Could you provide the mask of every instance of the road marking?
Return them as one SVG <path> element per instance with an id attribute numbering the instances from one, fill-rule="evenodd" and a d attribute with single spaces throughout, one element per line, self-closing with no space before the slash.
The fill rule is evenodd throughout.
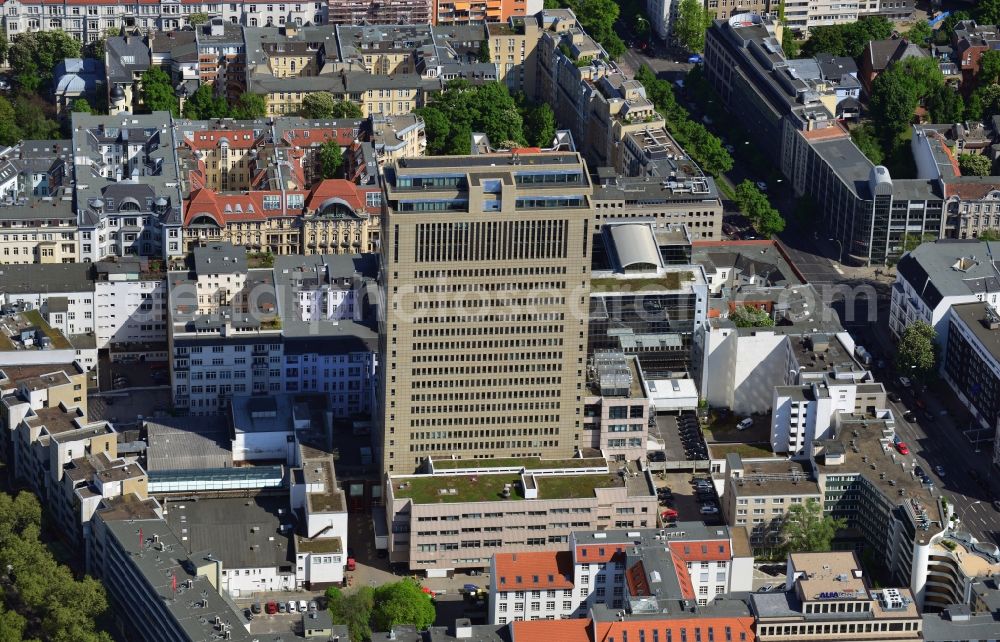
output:
<path id="1" fill-rule="evenodd" d="M 833 265 L 833 267 L 840 275 L 844 275 L 845 274 L 843 270 L 838 266 L 837 265 Z"/>

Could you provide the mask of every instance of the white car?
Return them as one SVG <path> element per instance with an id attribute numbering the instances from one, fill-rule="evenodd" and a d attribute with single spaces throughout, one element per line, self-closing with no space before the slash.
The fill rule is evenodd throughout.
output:
<path id="1" fill-rule="evenodd" d="M 748 417 L 742 420 L 737 424 L 736 428 L 738 431 L 742 431 L 748 429 L 752 427 L 754 422 L 752 418 Z"/>
<path id="2" fill-rule="evenodd" d="M 700 509 L 700 514 L 707 515 L 716 514 L 720 511 L 716 506 L 712 505 L 703 505 Z"/>
<path id="3" fill-rule="evenodd" d="M 298 612 L 297 611 L 297 606 L 295 601 L 290 599 L 287 603 L 287 612 L 292 613 Z"/>
<path id="4" fill-rule="evenodd" d="M 299 600 L 298 603 L 298 611 L 302 613 L 306 613 L 308 609 L 308 603 L 304 600 Z"/>

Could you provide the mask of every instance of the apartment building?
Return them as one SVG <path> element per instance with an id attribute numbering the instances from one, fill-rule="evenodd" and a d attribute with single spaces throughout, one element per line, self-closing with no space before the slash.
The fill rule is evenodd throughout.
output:
<path id="1" fill-rule="evenodd" d="M 871 418 L 859 416 L 840 416 L 835 437 L 814 443 L 812 463 L 822 493 L 825 513 L 846 520 L 846 529 L 838 535 L 842 544 L 851 543 L 856 551 L 872 555 L 881 562 L 893 582 L 908 586 L 919 608 L 923 607 L 929 588 L 929 561 L 935 544 L 946 530 L 950 515 L 933 491 L 916 476 L 914 458 L 899 454 L 893 444 L 895 434 L 894 425 L 888 418 Z"/>
<path id="2" fill-rule="evenodd" d="M 288 392 L 330 393 L 337 417 L 370 412 L 373 407 L 377 336 L 371 326 L 375 313 L 368 293 L 374 273 L 374 258 L 357 255 L 276 257 L 276 268 L 247 269 L 245 248 L 218 244 L 194 249 L 194 271 L 167 273 L 170 317 L 168 326 L 174 403 L 197 415 L 222 412 L 233 395 Z"/>
<path id="3" fill-rule="evenodd" d="M 467 25 L 474 24 L 503 23 L 514 17 L 532 16 L 542 9 L 542 4 L 538 2 L 529 2 L 525 0 L 476 0 L 472 2 L 458 2 L 454 0 L 434 0 L 434 25 Z"/>
<path id="4" fill-rule="evenodd" d="M 362 0 L 334 0 L 326 6 L 329 24 L 364 25 L 429 24 L 433 21 L 434 12 L 432 0 L 388 0 L 384 2 L 373 3 Z"/>
<path id="5" fill-rule="evenodd" d="M 922 635 L 923 621 L 910 591 L 905 588 L 874 588 L 869 583 L 854 552 L 826 552 L 822 553 L 795 553 L 788 556 L 785 591 L 751 594 L 749 602 L 756 619 L 757 637 L 763 642 L 783 640 L 905 640 L 914 642 L 925 639 Z"/>
<path id="6" fill-rule="evenodd" d="M 777 551 L 781 545 L 781 526 L 791 506 L 807 503 L 814 500 L 822 504 L 822 494 L 807 463 L 787 460 L 769 459 L 743 459 L 738 453 L 729 453 L 726 458 L 726 474 L 721 500 L 721 507 L 726 523 L 738 528 L 742 526 L 747 529 L 750 546 L 756 551 Z"/>
<path id="7" fill-rule="evenodd" d="M 72 192 L 70 184 L 72 173 L 69 141 L 29 141 L 4 150 L 3 159 L 0 163 L 0 264 L 57 263 L 74 263 L 78 251 L 79 231 L 72 205 Z"/>
<path id="8" fill-rule="evenodd" d="M 651 528 L 657 524 L 657 502 L 651 473 L 639 470 L 632 464 L 609 464 L 603 457 L 577 458 L 559 460 L 528 458 L 521 459 L 431 460 L 423 474 L 387 476 L 385 494 L 391 534 L 388 547 L 390 560 L 431 576 L 443 576 L 454 569 L 486 569 L 496 551 L 523 552 L 563 549 L 573 530 L 607 528 Z"/>
<path id="9" fill-rule="evenodd" d="M 521 90 L 531 96 L 536 88 L 537 50 L 541 29 L 537 11 L 529 11 L 526 16 L 509 18 L 501 21 L 488 21 L 485 27 L 491 61 L 497 65 L 498 80 L 507 86 L 512 95 Z"/>
<path id="10" fill-rule="evenodd" d="M 567 548 L 531 553 L 495 553 L 490 566 L 488 617 L 491 623 L 498 624 L 519 621 L 574 619 L 584 618 L 594 610 L 611 609 L 636 615 L 650 610 L 652 602 L 681 600 L 702 607 L 732 591 L 749 590 L 749 578 L 744 575 L 753 565 L 744 535 L 726 527 L 710 528 L 695 522 L 682 522 L 669 528 L 571 532 Z M 644 586 L 644 575 L 661 578 Z M 653 594 L 651 586 L 659 582 L 660 592 Z"/>
<path id="11" fill-rule="evenodd" d="M 949 226 L 942 183 L 921 178 L 907 179 L 893 178 L 885 167 L 872 165 L 852 142 L 846 130 L 837 121 L 838 85 L 844 74 L 835 71 L 835 78 L 827 78 L 821 64 L 819 77 L 802 77 L 793 61 L 787 61 L 780 48 L 775 23 L 754 14 L 744 14 L 725 21 L 716 20 L 706 34 L 705 75 L 729 110 L 741 117 L 752 140 L 764 154 L 778 164 L 797 195 L 811 195 L 823 209 L 823 219 L 828 221 L 826 233 L 842 243 L 844 260 L 874 265 L 902 254 L 906 235 L 928 234 L 936 238 L 944 237 Z"/>
<path id="12" fill-rule="evenodd" d="M 991 612 L 995 606 L 995 598 L 986 584 L 993 583 L 1000 570 L 1000 552 L 992 542 L 980 542 L 966 532 L 952 530 L 933 542 L 929 550 L 923 606 L 925 612 L 946 614 L 956 605 L 963 605 L 975 612 Z"/>
<path id="13" fill-rule="evenodd" d="M 153 31 L 165 32 L 191 26 L 188 20 L 192 14 L 207 14 L 220 17 L 227 23 L 251 26 L 322 24 L 327 21 L 327 6 L 322 2 L 306 2 L 259 3 L 255 0 L 220 3 L 195 2 L 180 4 L 165 1 L 128 5 L 104 1 L 89 5 L 74 4 L 69 2 L 54 4 L 34 0 L 18 1 L 6 6 L 3 23 L 7 37 L 11 39 L 18 34 L 33 31 L 62 30 L 83 43 L 90 43 L 104 37 L 108 31 L 122 27 L 130 31 L 137 30 L 146 33 Z"/>
<path id="14" fill-rule="evenodd" d="M 589 234 L 592 190 L 586 166 L 579 154 L 560 152 L 404 159 L 384 168 L 384 205 L 382 243 L 383 299 L 386 303 L 380 387 L 383 431 L 382 456 L 384 472 L 398 474 L 418 469 L 424 458 L 444 451 L 461 458 L 523 456 L 569 457 L 582 446 L 579 407 L 585 381 L 587 319 L 567 312 L 567 306 L 586 304 L 590 283 Z"/>
<path id="15" fill-rule="evenodd" d="M 71 361 L 64 364 L 39 362 L 31 365 L 4 365 L 0 370 L 0 428 L 4 429 L 0 455 L 9 469 L 14 469 L 14 434 L 28 414 L 41 408 L 65 406 L 79 408 L 86 415 L 87 397 L 85 393 L 87 382 L 86 370 L 77 362 Z"/>
<path id="16" fill-rule="evenodd" d="M 987 302 L 956 304 L 950 308 L 946 320 L 949 328 L 941 370 L 944 378 L 962 401 L 980 427 L 989 430 L 995 427 L 1000 409 L 1000 336 L 1000 314 Z M 994 463 L 1000 462 L 1000 439 L 994 445 Z"/>

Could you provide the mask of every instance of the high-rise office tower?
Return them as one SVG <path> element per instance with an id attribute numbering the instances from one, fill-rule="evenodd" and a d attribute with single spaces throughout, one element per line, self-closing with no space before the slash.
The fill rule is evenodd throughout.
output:
<path id="1" fill-rule="evenodd" d="M 589 228 L 594 218 L 591 202 L 592 188 L 584 162 L 578 153 L 546 152 L 403 159 L 385 167 L 381 285 L 384 293 L 380 394 L 382 403 L 383 472 L 396 474 L 413 472 L 425 458 L 568 457 L 579 447 L 586 366 L 588 292 L 590 287 Z"/>

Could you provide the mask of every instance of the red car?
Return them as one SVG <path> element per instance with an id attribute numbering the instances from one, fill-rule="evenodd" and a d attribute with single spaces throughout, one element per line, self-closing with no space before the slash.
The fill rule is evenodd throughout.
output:
<path id="1" fill-rule="evenodd" d="M 265 612 L 268 614 L 276 614 L 278 609 L 276 602 L 272 601 L 268 601 L 265 606 Z"/>
<path id="2" fill-rule="evenodd" d="M 666 509 L 660 514 L 664 520 L 670 520 L 678 518 L 678 512 L 673 509 Z"/>
<path id="3" fill-rule="evenodd" d="M 896 445 L 898 452 L 903 455 L 908 455 L 910 452 L 908 447 L 905 442 L 898 442 Z"/>
<path id="4" fill-rule="evenodd" d="M 347 560 L 346 566 L 346 570 L 349 571 L 354 571 L 356 568 L 356 561 L 353 557 L 349 557 Z"/>

